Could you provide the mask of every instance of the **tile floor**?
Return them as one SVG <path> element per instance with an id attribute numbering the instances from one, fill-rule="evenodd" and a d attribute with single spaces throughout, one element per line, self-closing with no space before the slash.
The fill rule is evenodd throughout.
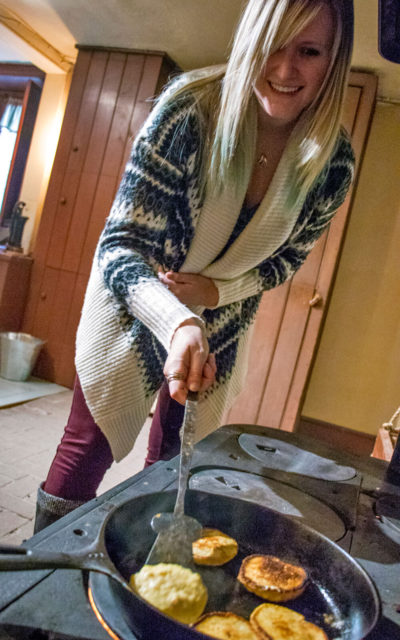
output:
<path id="1" fill-rule="evenodd" d="M 68 390 L 60 391 L 14 406 L 4 407 L 7 403 L 3 394 L 0 411 L 0 543 L 11 544 L 19 544 L 32 535 L 37 489 L 39 483 L 44 479 L 62 434 L 71 404 L 72 391 Z M 146 450 L 149 421 L 147 421 L 131 453 L 120 463 L 114 463 L 106 475 L 98 491 L 99 495 L 142 469 Z"/>

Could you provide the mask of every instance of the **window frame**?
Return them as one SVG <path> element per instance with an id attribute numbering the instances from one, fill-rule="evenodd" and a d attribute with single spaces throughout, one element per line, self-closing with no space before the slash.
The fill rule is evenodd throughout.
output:
<path id="1" fill-rule="evenodd" d="M 0 63 L 0 92 L 23 96 L 22 112 L 13 154 L 0 213 L 0 227 L 10 227 L 13 206 L 18 201 L 36 118 L 42 89 L 45 77 L 45 73 L 33 65 L 29 64 L 11 63 L 12 64 Z"/>

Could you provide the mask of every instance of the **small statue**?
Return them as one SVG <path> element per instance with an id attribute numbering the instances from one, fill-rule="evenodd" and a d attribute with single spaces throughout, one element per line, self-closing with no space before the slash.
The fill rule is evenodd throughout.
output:
<path id="1" fill-rule="evenodd" d="M 21 241 L 24 227 L 28 217 L 22 215 L 23 210 L 26 205 L 26 203 L 22 201 L 17 201 L 13 208 L 11 216 L 10 227 L 10 233 L 6 248 L 8 250 L 18 252 L 23 252 Z"/>

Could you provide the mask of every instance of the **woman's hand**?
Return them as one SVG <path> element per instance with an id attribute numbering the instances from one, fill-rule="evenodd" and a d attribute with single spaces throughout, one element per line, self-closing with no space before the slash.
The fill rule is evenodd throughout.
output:
<path id="1" fill-rule="evenodd" d="M 185 403 L 188 389 L 195 391 L 204 391 L 212 384 L 215 378 L 216 371 L 215 358 L 213 354 L 209 354 L 209 346 L 202 329 L 197 323 L 195 319 L 189 319 L 179 326 L 173 337 L 169 353 L 164 368 L 164 374 L 168 382 L 171 397 L 182 404 Z"/>
<path id="2" fill-rule="evenodd" d="M 199 305 L 209 308 L 217 306 L 219 297 L 218 290 L 212 279 L 198 274 L 192 274 L 168 271 L 167 272 L 159 271 L 158 274 L 159 279 L 183 304 L 190 305 Z"/>

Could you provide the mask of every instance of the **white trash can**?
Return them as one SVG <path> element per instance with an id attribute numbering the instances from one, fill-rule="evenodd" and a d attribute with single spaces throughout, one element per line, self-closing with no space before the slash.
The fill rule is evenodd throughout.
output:
<path id="1" fill-rule="evenodd" d="M 0 376 L 6 379 L 16 381 L 25 381 L 30 376 L 40 351 L 45 341 L 34 337 L 29 334 L 18 332 L 4 332 L 0 334 Z"/>

